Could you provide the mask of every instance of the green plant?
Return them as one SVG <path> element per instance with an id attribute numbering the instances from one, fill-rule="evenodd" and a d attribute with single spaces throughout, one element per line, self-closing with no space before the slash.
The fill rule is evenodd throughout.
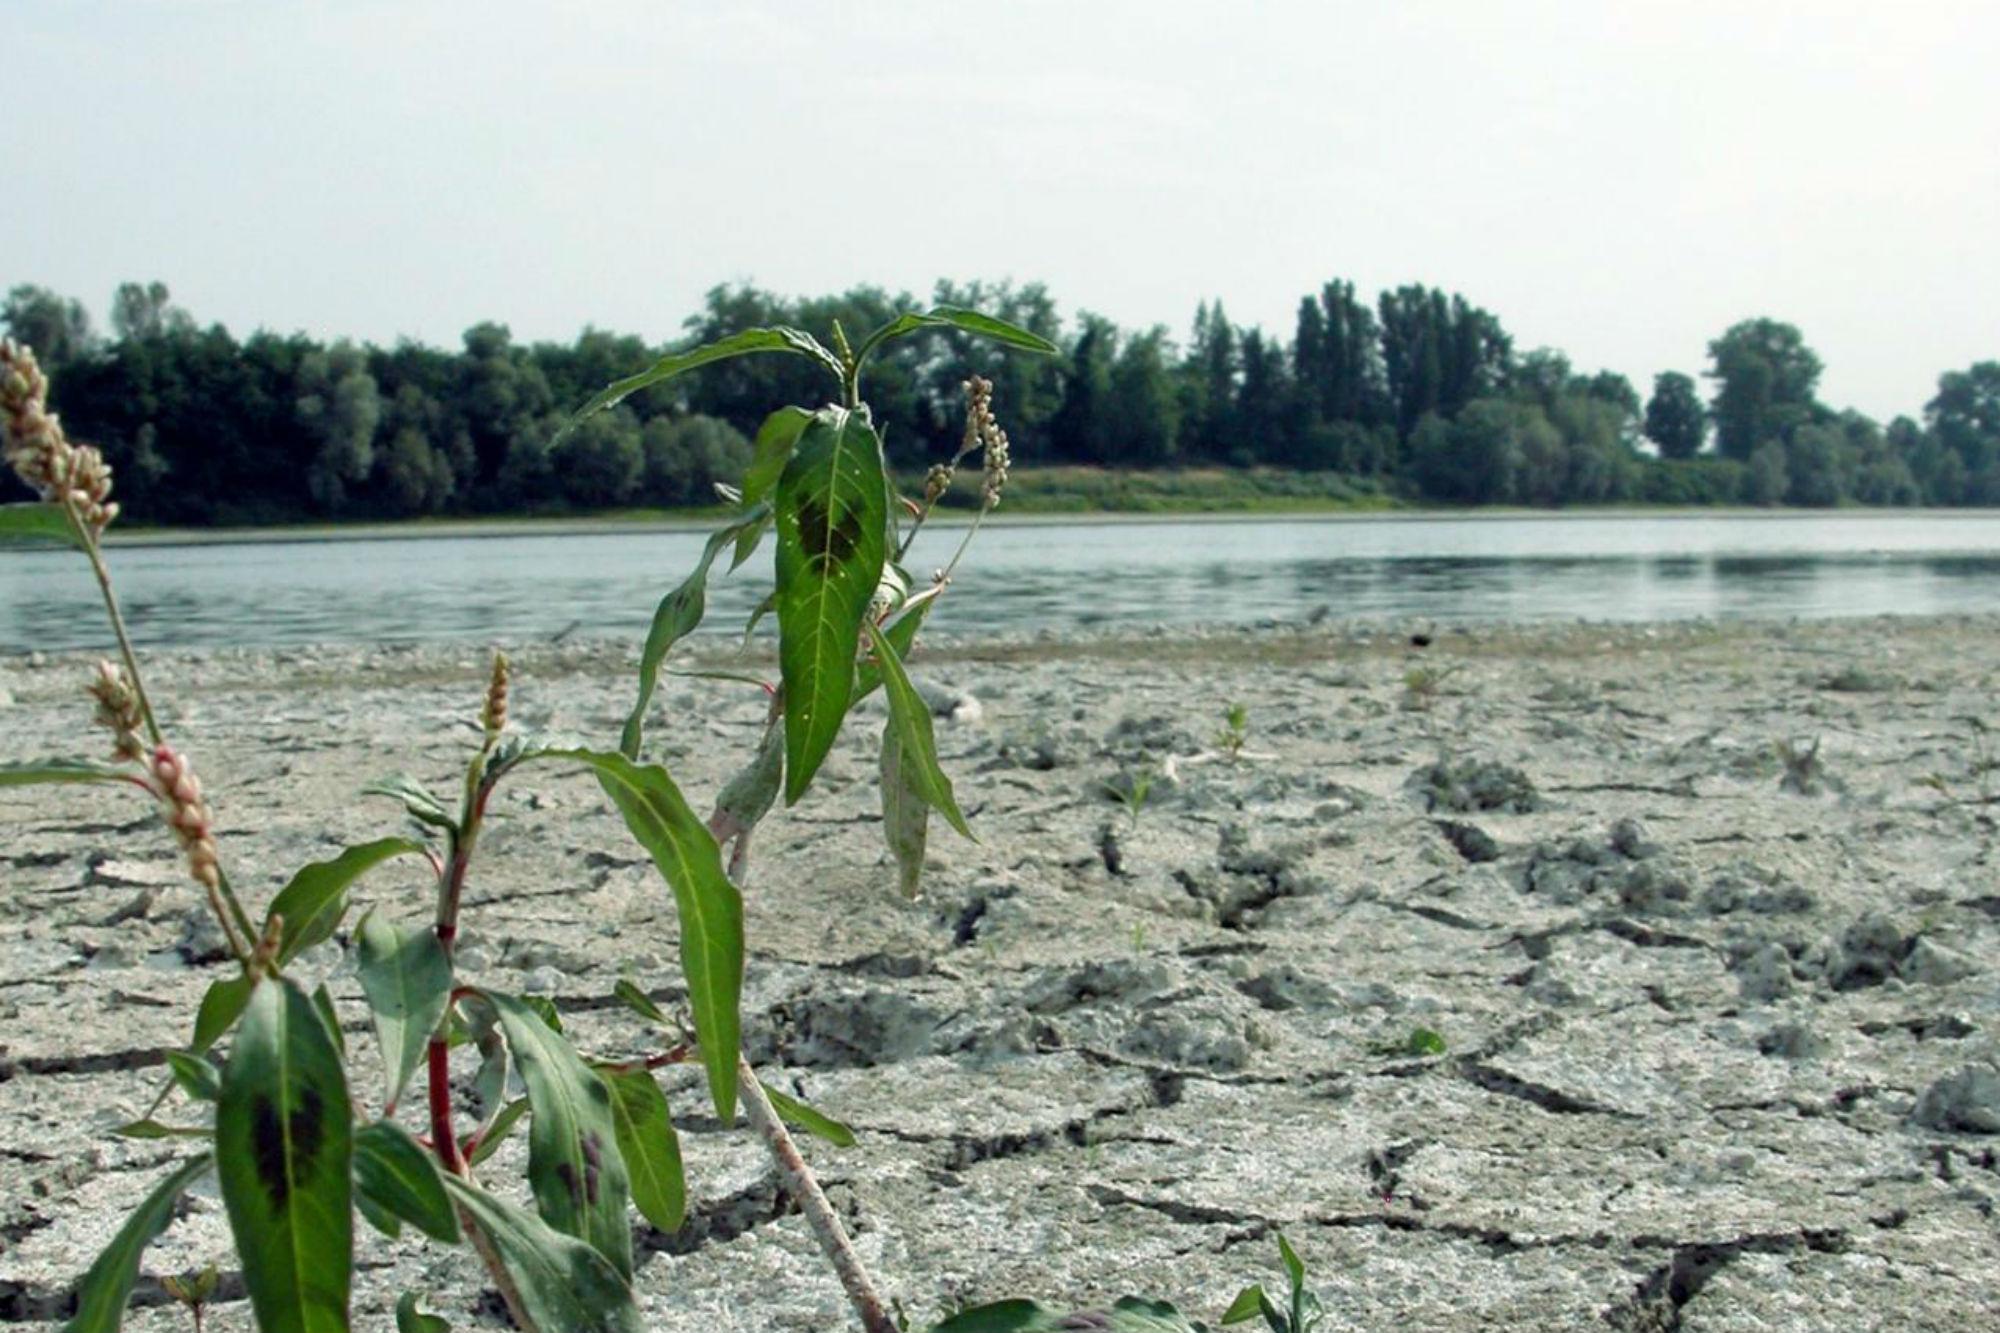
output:
<path id="1" fill-rule="evenodd" d="M 1232 762 L 1240 759 L 1248 739 L 1248 707 L 1240 701 L 1231 703 L 1224 715 L 1223 723 L 1213 738 L 1212 745 Z"/>
<path id="2" fill-rule="evenodd" d="M 1317 1296 L 1305 1287 L 1305 1266 L 1284 1236 L 1280 1234 L 1277 1239 L 1282 1262 L 1288 1278 L 1289 1300 L 1282 1308 L 1268 1296 L 1259 1284 L 1244 1288 L 1219 1321 L 1225 1326 L 1246 1321 L 1261 1315 L 1272 1333 L 1309 1333 L 1322 1321 L 1324 1314 Z"/>
<path id="3" fill-rule="evenodd" d="M 158 1182 L 79 1283 L 73 1333 L 118 1329 L 147 1244 L 165 1228 L 189 1185 L 215 1172 L 253 1311 L 260 1329 L 328 1333 L 348 1329 L 357 1218 L 393 1237 L 405 1227 L 476 1250 L 519 1329 L 550 1333 L 638 1330 L 628 1203 L 665 1231 L 680 1227 L 685 1199 L 680 1153 L 656 1068 L 691 1061 L 704 1070 L 717 1117 L 732 1124 L 740 1101 L 870 1333 L 895 1327 L 785 1126 L 851 1143 L 846 1127 L 761 1085 L 738 1049 L 744 945 L 739 888 L 753 831 L 777 801 L 803 798 L 853 706 L 879 688 L 889 702 L 881 763 L 884 824 L 905 892 L 916 892 L 931 811 L 971 836 L 936 757 L 930 717 L 902 663 L 979 523 L 930 586 L 917 593 L 899 561 L 967 456 L 981 454 L 981 518 L 999 502 L 1009 450 L 990 408 L 990 384 L 971 381 L 965 444 L 949 466 L 935 470 L 920 504 L 893 495 L 859 378 L 872 350 L 924 327 L 953 327 L 1029 351 L 1054 351 L 1043 340 L 971 311 L 944 308 L 894 319 L 853 349 L 836 325 L 833 351 L 796 328 L 757 328 L 662 360 L 590 399 L 570 427 L 636 391 L 713 361 L 760 352 L 806 356 L 835 376 L 841 401 L 816 410 L 785 406 L 766 419 L 730 520 L 709 539 L 695 571 L 660 602 L 640 658 L 638 692 L 615 749 L 530 737 L 509 725 L 510 666 L 496 655 L 458 799 L 448 802 L 405 775 L 388 776 L 367 789 L 399 804 L 414 826 L 299 869 L 257 919 L 231 885 L 199 780 L 158 723 L 105 564 L 100 537 L 116 516 L 109 469 L 95 449 L 71 443 L 46 407 L 46 383 L 27 349 L 0 342 L 0 426 L 7 462 L 41 499 L 0 508 L 0 538 L 54 540 L 81 551 L 97 578 L 119 654 L 90 685 L 113 748 L 110 761 L 59 759 L 0 765 L 0 785 L 102 782 L 158 801 L 234 963 L 207 991 L 152 1111 L 125 1134 L 186 1142 L 196 1151 Z M 655 865 L 677 906 L 689 1015 L 684 1023 L 625 981 L 616 995 L 662 1031 L 657 1049 L 618 1058 L 580 1053 L 551 1006 L 462 976 L 455 945 L 481 830 L 494 790 L 518 770 L 547 763 L 590 772 Z M 709 568 L 726 548 L 740 567 L 772 532 L 780 676 L 757 750 L 702 820 L 664 767 L 643 758 L 645 721 L 668 653 L 702 621 Z M 334 939 L 370 871 L 427 862 L 434 907 L 420 924 L 379 902 L 352 927 L 357 973 L 379 1044 L 385 1081 L 373 1090 L 352 1086 L 333 995 L 308 977 L 313 947 Z M 481 1186 L 478 1167 L 525 1121 L 530 1210 Z M 433 1333 L 444 1324 L 406 1296 L 396 1312 L 399 1330 Z M 420 1128 L 400 1123 L 403 1092 L 423 1070 Z M 475 1073 L 476 1115 L 453 1090 L 453 1060 Z M 524 1100 L 503 1100 L 510 1068 L 527 1088 Z M 183 1298 L 197 1314 L 211 1289 L 188 1284 Z"/>
<path id="4" fill-rule="evenodd" d="M 1428 711 L 1434 704 L 1444 684 L 1461 669 L 1456 665 L 1437 667 L 1419 665 L 1409 668 L 1404 674 L 1405 708 L 1415 711 Z"/>
<path id="5" fill-rule="evenodd" d="M 1156 778 L 1154 771 L 1148 768 L 1142 768 L 1102 784 L 1104 792 L 1124 808 L 1130 827 L 1136 828 Z"/>

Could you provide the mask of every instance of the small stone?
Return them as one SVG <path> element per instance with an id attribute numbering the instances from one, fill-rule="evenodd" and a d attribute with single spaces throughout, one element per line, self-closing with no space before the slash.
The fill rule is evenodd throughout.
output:
<path id="1" fill-rule="evenodd" d="M 1919 1097 L 1911 1118 L 1923 1126 L 1940 1131 L 2000 1134 L 2000 1071 L 1989 1065 L 1967 1065 L 1954 1073 L 1938 1079 Z"/>
<path id="2" fill-rule="evenodd" d="M 1920 936 L 1899 964 L 1898 975 L 1906 982 L 1925 985 L 1947 985 L 1976 974 L 1980 969 L 1970 957 Z"/>
<path id="3" fill-rule="evenodd" d="M 1636 819 L 1628 817 L 1619 820 L 1611 827 L 1610 838 L 1612 847 L 1623 856 L 1637 860 L 1647 859 L 1657 854 L 1660 849 L 1648 836 L 1645 827 Z"/>

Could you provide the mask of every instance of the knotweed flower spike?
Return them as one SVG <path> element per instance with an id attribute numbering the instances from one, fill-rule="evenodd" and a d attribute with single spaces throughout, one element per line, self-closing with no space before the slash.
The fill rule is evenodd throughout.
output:
<path id="1" fill-rule="evenodd" d="M 187 758 L 163 743 L 153 751 L 149 773 L 154 790 L 161 800 L 166 821 L 187 854 L 190 875 L 195 881 L 212 890 L 220 884 L 219 856 L 212 832 L 212 817 L 202 797 L 199 781 L 193 774 Z"/>
<path id="2" fill-rule="evenodd" d="M 87 690 L 98 703 L 94 721 L 114 734 L 114 757 L 133 762 L 145 762 L 146 746 L 140 735 L 143 721 L 137 695 L 119 668 L 109 661 L 100 661 L 95 678 Z"/>
<path id="3" fill-rule="evenodd" d="M 495 652 L 489 682 L 481 717 L 481 724 L 489 741 L 496 739 L 506 729 L 510 672 L 510 664 L 506 654 Z"/>
<path id="4" fill-rule="evenodd" d="M 46 502 L 72 505 L 95 536 L 117 516 L 118 506 L 109 501 L 112 471 L 94 447 L 69 445 L 57 416 L 47 411 L 47 382 L 30 349 L 11 340 L 0 340 L 0 438 L 4 438 L 4 456 L 11 469 Z"/>
<path id="5" fill-rule="evenodd" d="M 976 440 L 984 450 L 981 495 L 983 508 L 991 509 L 997 505 L 1008 475 L 1010 452 L 1008 437 L 991 410 L 993 383 L 975 374 L 964 385 L 968 398 L 966 436 L 969 450 L 970 442 Z"/>

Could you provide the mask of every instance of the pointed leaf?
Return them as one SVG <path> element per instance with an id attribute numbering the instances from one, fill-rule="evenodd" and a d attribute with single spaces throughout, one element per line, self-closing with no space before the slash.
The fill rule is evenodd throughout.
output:
<path id="1" fill-rule="evenodd" d="M 887 490 L 880 439 L 864 414 L 830 407 L 814 415 L 778 485 L 776 582 L 785 711 L 787 804 L 795 803 L 806 790 L 838 734 L 852 696 L 859 638 L 886 556 Z"/>
<path id="2" fill-rule="evenodd" d="M 747 506 L 765 499 L 776 485 L 791 457 L 799 438 L 814 414 L 803 407 L 789 406 L 772 412 L 760 426 L 753 447 L 753 457 L 743 476 L 742 503 Z"/>
<path id="3" fill-rule="evenodd" d="M 852 1147 L 856 1141 L 854 1133 L 848 1126 L 777 1090 L 759 1080 L 775 1111 L 786 1122 L 838 1147 Z"/>
<path id="4" fill-rule="evenodd" d="M 188 1139 L 208 1139 L 213 1137 L 213 1130 L 207 1127 L 181 1126 L 171 1126 L 149 1118 L 126 1123 L 117 1127 L 111 1132 L 121 1137 L 143 1140 Z"/>
<path id="5" fill-rule="evenodd" d="M 687 804 L 665 769 L 655 765 L 639 765 L 618 754 L 578 749 L 550 749 L 533 756 L 577 761 L 592 767 L 636 840 L 646 849 L 674 895 L 681 926 L 681 960 L 695 1026 L 718 1117 L 726 1123 L 734 1122 L 744 944 L 741 896 L 724 871 L 714 837 Z"/>
<path id="6" fill-rule="evenodd" d="M 910 610 L 883 631 L 899 662 L 907 661 L 923 622 L 935 600 L 926 600 Z M 882 685 L 883 667 L 879 657 L 871 655 L 860 663 L 857 669 L 856 684 L 850 708 L 858 704 Z"/>
<path id="7" fill-rule="evenodd" d="M 78 759 L 51 759 L 47 760 L 0 763 L 0 787 L 37 784 L 109 783 L 137 783 L 137 772 L 131 768 Z"/>
<path id="8" fill-rule="evenodd" d="M 777 595 L 774 589 L 763 598 L 747 620 L 742 634 L 742 646 L 746 651 L 757 626 L 761 620 L 776 608 Z"/>
<path id="9" fill-rule="evenodd" d="M 310 997 L 287 979 L 266 977 L 253 994 L 223 1077 L 215 1130 L 219 1181 L 257 1323 L 263 1330 L 297 1333 L 346 1333 L 352 1270 L 352 1110 L 337 1052 Z"/>
<path id="10" fill-rule="evenodd" d="M 905 899 L 914 900 L 920 896 L 922 875 L 926 853 L 930 807 L 918 789 L 920 778 L 916 764 L 906 750 L 893 719 L 885 726 L 880 753 L 880 791 L 884 836 L 898 867 L 898 886 Z"/>
<path id="11" fill-rule="evenodd" d="M 395 773 L 361 787 L 361 794 L 383 796 L 399 801 L 413 818 L 422 823 L 455 833 L 457 828 L 456 821 L 437 798 L 415 779 L 406 774 Z"/>
<path id="12" fill-rule="evenodd" d="M 360 1195 L 388 1214 L 410 1223 L 439 1241 L 456 1244 L 460 1238 L 458 1219 L 443 1186 L 442 1178 L 433 1158 L 404 1130 L 389 1120 L 379 1120 L 361 1127 L 354 1135 L 354 1180 Z"/>
<path id="13" fill-rule="evenodd" d="M 561 428 L 551 443 L 558 443 L 590 416 L 615 405 L 630 395 L 707 364 L 744 355 L 764 353 L 787 353 L 805 355 L 820 362 L 838 377 L 842 374 L 840 361 L 805 332 L 782 326 L 749 329 L 700 347 L 663 356 L 648 369 L 614 382 L 590 398 Z"/>
<path id="14" fill-rule="evenodd" d="M 620 750 L 633 759 L 638 757 L 645 721 L 664 661 L 674 644 L 698 627 L 706 612 L 706 585 L 713 562 L 722 548 L 754 526 L 760 526 L 768 518 L 768 507 L 759 505 L 754 511 L 711 535 L 693 571 L 662 599 L 655 612 L 641 656 L 638 695 L 621 734 Z"/>
<path id="15" fill-rule="evenodd" d="M 933 1326 L 929 1333 L 1059 1333 L 1065 1326 L 1060 1318 L 1035 1302 L 1027 1300 L 1009 1300 L 966 1309 Z"/>
<path id="16" fill-rule="evenodd" d="M 396 1306 L 396 1323 L 397 1333 L 450 1333 L 450 1324 L 442 1317 L 421 1311 L 418 1307 L 419 1295 L 415 1292 L 405 1292 L 399 1299 Z"/>
<path id="17" fill-rule="evenodd" d="M 331 860 L 312 863 L 299 870 L 272 902 L 268 914 L 283 918 L 278 957 L 281 966 L 303 951 L 331 938 L 347 908 L 346 891 L 362 874 L 393 857 L 424 852 L 423 844 L 408 838 L 390 837 L 346 849 Z"/>
<path id="18" fill-rule="evenodd" d="M 215 1101 L 220 1092 L 220 1070 L 202 1055 L 168 1049 L 163 1054 L 177 1084 L 192 1098 L 203 1101 Z"/>
<path id="19" fill-rule="evenodd" d="M 1221 1317 L 1219 1322 L 1223 1325 L 1245 1322 L 1259 1315 L 1266 1298 L 1260 1285 L 1252 1285 L 1242 1290 Z"/>
<path id="20" fill-rule="evenodd" d="M 782 781 L 784 758 L 784 741 L 782 728 L 768 725 L 752 760 L 727 783 L 717 798 L 716 815 L 731 822 L 718 827 L 752 830 L 767 815 L 774 804 Z"/>
<path id="21" fill-rule="evenodd" d="M 51 502 L 32 501 L 0 505 L 0 544 L 64 545 L 79 550 L 87 549 L 79 538 L 63 507 Z"/>
<path id="22" fill-rule="evenodd" d="M 628 1282 L 599 1251 L 584 1242 L 555 1231 L 531 1213 L 507 1203 L 456 1177 L 447 1177 L 446 1189 L 490 1242 L 530 1318 L 540 1329 L 556 1333 L 645 1333 Z"/>
<path id="23" fill-rule="evenodd" d="M 190 1050 L 196 1053 L 205 1052 L 236 1023 L 247 1006 L 255 983 L 245 972 L 238 973 L 211 983 L 199 1005 Z"/>
<path id="24" fill-rule="evenodd" d="M 484 1162 L 502 1145 L 529 1109 L 527 1098 L 521 1098 L 503 1106 L 486 1127 L 467 1158 L 469 1165 L 476 1166 Z"/>
<path id="25" fill-rule="evenodd" d="M 629 980 L 622 979 L 614 986 L 614 996 L 642 1017 L 663 1027 L 670 1026 L 668 1017 L 653 999 Z"/>
<path id="26" fill-rule="evenodd" d="M 930 710 L 917 691 L 884 634 L 870 622 L 866 628 L 881 670 L 890 713 L 890 726 L 901 746 L 900 763 L 912 788 L 966 838 L 974 838 L 957 805 L 950 782 L 938 764 Z"/>
<path id="27" fill-rule="evenodd" d="M 76 1287 L 77 1312 L 63 1327 L 63 1333 L 115 1333 L 121 1327 L 124 1312 L 137 1278 L 142 1251 L 171 1223 L 180 1195 L 211 1167 L 210 1155 L 205 1153 L 179 1166 L 158 1185 L 128 1218 Z"/>
<path id="28" fill-rule="evenodd" d="M 445 1015 L 453 979 L 452 964 L 432 930 L 424 929 L 406 933 L 373 911 L 363 918 L 356 929 L 357 975 L 372 1012 L 386 1076 L 385 1111 L 395 1108 L 412 1073 L 423 1059 L 429 1039 Z"/>
<path id="29" fill-rule="evenodd" d="M 314 1006 L 325 1025 L 337 1053 L 344 1062 L 346 1054 L 345 1036 L 340 1024 L 330 987 L 323 981 L 312 994 Z"/>
<path id="30" fill-rule="evenodd" d="M 640 1213 L 655 1227 L 668 1234 L 678 1231 L 685 1220 L 686 1192 L 680 1148 L 667 1101 L 653 1074 L 645 1069 L 623 1069 L 600 1067 L 598 1072 L 612 1091 L 612 1106 L 619 1147 L 631 1174 L 631 1196 Z"/>
<path id="31" fill-rule="evenodd" d="M 487 991 L 485 997 L 495 1009 L 528 1094 L 531 1112 L 529 1139 L 529 1178 L 541 1217 L 558 1231 L 586 1240 L 604 1254 L 621 1276 L 629 1276 L 632 1264 L 631 1235 L 625 1212 L 629 1186 L 626 1166 L 619 1151 L 609 1088 L 562 1037 L 549 1029 L 539 1013 L 517 997 Z"/>
<path id="32" fill-rule="evenodd" d="M 1045 355 L 1058 353 L 1059 348 L 1048 340 L 1000 319 L 961 307 L 941 305 L 926 313 L 905 313 L 873 333 L 864 341 L 856 356 L 857 363 L 863 362 L 874 349 L 884 343 L 928 327 L 950 327 L 1021 350 Z"/>

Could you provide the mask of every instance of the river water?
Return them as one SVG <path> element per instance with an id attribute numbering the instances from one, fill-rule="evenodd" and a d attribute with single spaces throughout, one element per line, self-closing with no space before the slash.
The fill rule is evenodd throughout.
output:
<path id="1" fill-rule="evenodd" d="M 1322 611 L 1336 618 L 1428 618 L 1437 622 L 1852 616 L 2000 611 L 2000 513 L 1422 516 L 1228 521 L 1182 519 L 994 524 L 981 531 L 959 573 L 947 623 L 952 629 L 1116 629 L 1300 619 Z M 515 644 L 562 634 L 642 637 L 657 599 L 689 570 L 704 540 L 696 531 L 291 540 L 117 547 L 109 555 L 134 636 L 143 646 L 270 645 L 316 642 L 467 640 Z M 94 648 L 104 642 L 101 612 L 86 564 L 72 552 L 0 550 L 0 653 Z M 769 587 L 769 543 L 741 572 L 711 582 L 709 631 L 737 629 Z M 920 579 L 949 556 L 963 530 L 943 527 L 923 534 L 909 563 Z"/>

